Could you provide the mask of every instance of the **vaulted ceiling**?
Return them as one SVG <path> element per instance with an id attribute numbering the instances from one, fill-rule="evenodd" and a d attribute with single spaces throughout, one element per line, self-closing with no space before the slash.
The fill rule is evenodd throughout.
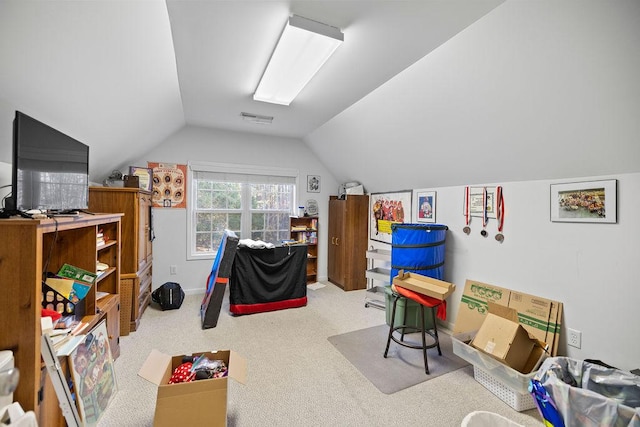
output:
<path id="1" fill-rule="evenodd" d="M 550 0 L 140 0 L 46 1 L 0 0 L 0 162 L 11 163 L 11 124 L 16 108 L 90 145 L 92 180 L 101 181 L 115 167 L 131 164 L 186 125 L 298 139 L 308 145 L 339 182 L 361 180 L 371 189 L 384 189 L 599 175 L 640 171 L 638 114 L 640 110 L 640 29 L 640 3 L 636 0 L 569 0 L 561 2 Z M 255 102 L 251 97 L 285 22 L 291 13 L 341 28 L 346 40 L 289 107 Z M 241 120 L 241 111 L 275 117 L 271 126 L 254 125 Z M 371 169 L 404 155 L 403 164 L 388 175 Z M 426 173 L 417 174 L 426 160 L 434 158 Z"/>
<path id="2" fill-rule="evenodd" d="M 185 124 L 272 135 L 301 138 L 353 104 L 487 13 L 504 0 L 461 0 L 437 1 L 321 0 L 189 1 L 176 0 L 120 1 L 45 1 L 1 0 L 0 5 L 0 56 L 2 60 L 2 75 L 0 79 L 0 129 L 4 138 L 9 137 L 13 110 L 19 109 L 90 145 L 92 179 L 102 179 L 118 163 L 124 164 L 146 152 Z M 291 13 L 341 28 L 346 41 L 289 107 L 253 101 L 252 95 L 283 27 Z M 241 120 L 240 112 L 274 116 L 273 125 L 257 126 Z M 0 144 L 0 159 L 10 163 L 10 144 Z"/>

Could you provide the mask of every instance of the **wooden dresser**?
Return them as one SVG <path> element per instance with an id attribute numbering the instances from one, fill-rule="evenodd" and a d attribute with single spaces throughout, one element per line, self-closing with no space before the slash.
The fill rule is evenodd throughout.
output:
<path id="1" fill-rule="evenodd" d="M 137 329 L 142 315 L 151 300 L 152 282 L 152 251 L 153 229 L 151 208 L 152 204 L 152 193 L 135 188 L 90 187 L 89 202 L 89 210 L 93 212 L 119 212 L 124 214 L 122 220 L 121 271 L 120 278 L 121 312 L 120 335 L 124 336 Z"/>

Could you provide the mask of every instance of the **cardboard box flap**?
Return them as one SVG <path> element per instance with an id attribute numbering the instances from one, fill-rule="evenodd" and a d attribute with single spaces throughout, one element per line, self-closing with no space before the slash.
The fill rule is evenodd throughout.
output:
<path id="1" fill-rule="evenodd" d="M 419 274 L 409 272 L 405 273 L 404 270 L 399 270 L 398 275 L 393 278 L 393 284 L 427 296 L 441 300 L 444 300 L 455 291 L 455 284 Z"/>
<path id="2" fill-rule="evenodd" d="M 515 309 L 511 308 L 489 301 L 487 302 L 488 312 L 501 317 L 512 321 L 518 324 L 518 313 Z"/>
<path id="3" fill-rule="evenodd" d="M 237 353 L 233 351 L 230 351 L 229 358 L 229 367 L 228 376 L 232 377 L 235 380 L 243 384 L 247 383 L 246 382 L 247 372 L 247 363 L 245 359 Z"/>
<path id="4" fill-rule="evenodd" d="M 155 349 L 153 349 L 140 369 L 138 373 L 139 376 L 159 386 L 168 382 L 168 378 L 165 379 L 166 375 L 171 369 L 166 369 L 171 366 L 171 356 L 165 354 Z"/>
<path id="5" fill-rule="evenodd" d="M 548 355 L 549 346 L 545 343 L 539 340 L 536 340 L 536 344 L 533 349 L 531 353 L 529 358 L 525 364 L 523 370 L 524 373 L 530 373 L 538 370 L 541 364 Z"/>

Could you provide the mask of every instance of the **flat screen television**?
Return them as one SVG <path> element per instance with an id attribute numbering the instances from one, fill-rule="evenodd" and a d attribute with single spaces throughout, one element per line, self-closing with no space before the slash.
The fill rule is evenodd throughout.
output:
<path id="1" fill-rule="evenodd" d="M 50 213 L 71 213 L 88 208 L 89 184 L 89 147 L 57 130 L 23 113 L 16 111 L 13 134 L 12 197 L 15 210 L 22 212 L 36 209 Z"/>

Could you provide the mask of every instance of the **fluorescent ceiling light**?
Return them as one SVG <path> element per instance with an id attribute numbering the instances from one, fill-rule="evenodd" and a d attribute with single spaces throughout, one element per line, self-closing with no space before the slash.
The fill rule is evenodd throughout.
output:
<path id="1" fill-rule="evenodd" d="M 265 116 L 242 112 L 241 115 L 243 119 L 244 120 L 252 123 L 259 124 L 272 124 L 273 118 L 272 116 Z"/>
<path id="2" fill-rule="evenodd" d="M 337 28 L 333 27 L 295 15 L 289 18 L 254 95 L 254 100 L 284 105 L 289 105 L 333 53 L 344 39 L 343 33 Z"/>

